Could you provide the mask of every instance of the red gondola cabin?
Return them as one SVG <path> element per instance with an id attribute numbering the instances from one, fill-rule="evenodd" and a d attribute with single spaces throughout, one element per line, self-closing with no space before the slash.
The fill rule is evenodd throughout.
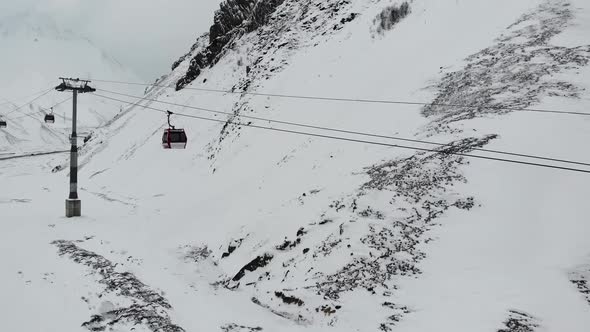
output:
<path id="1" fill-rule="evenodd" d="M 184 129 L 178 129 L 170 128 L 165 130 L 162 139 L 162 145 L 164 149 L 185 149 L 187 144 L 187 137 Z"/>

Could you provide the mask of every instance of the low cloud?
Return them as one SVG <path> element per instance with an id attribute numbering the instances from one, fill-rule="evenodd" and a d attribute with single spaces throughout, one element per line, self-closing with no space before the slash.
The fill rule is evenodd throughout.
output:
<path id="1" fill-rule="evenodd" d="M 172 62 L 185 53 L 200 34 L 207 31 L 212 22 L 214 13 L 221 0 L 105 0 L 98 1 L 68 0 L 20 0 L 8 2 L 0 0 L 0 17 L 10 16 L 28 10 L 37 10 L 52 16 L 61 26 L 78 32 L 87 37 L 105 52 L 119 60 L 124 65 L 134 71 L 143 79 L 150 80 L 168 72 Z"/>

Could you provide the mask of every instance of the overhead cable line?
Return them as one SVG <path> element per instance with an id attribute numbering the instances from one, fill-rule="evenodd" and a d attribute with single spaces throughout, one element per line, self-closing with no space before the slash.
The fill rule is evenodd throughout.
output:
<path id="1" fill-rule="evenodd" d="M 34 96 L 40 93 L 42 93 L 46 91 L 46 89 L 44 89 L 27 95 L 16 98 L 11 98 L 11 100 L 16 101 Z M 0 103 L 0 107 L 1 105 L 10 104 L 16 104 L 6 98 L 4 98 L 2 99 L 6 101 L 2 103 Z"/>
<path id="2" fill-rule="evenodd" d="M 20 117 L 17 118 L 21 119 L 19 118 L 29 117 L 35 120 L 39 120 L 32 115 L 36 112 L 31 113 L 27 113 L 22 111 L 21 109 L 26 106 L 31 104 L 35 101 L 46 95 L 52 91 L 54 89 L 50 89 L 41 95 L 35 98 L 29 102 L 19 107 L 17 107 L 13 110 L 12 111 L 7 113 L 6 115 L 9 115 L 15 112 L 18 112 L 24 115 Z M 13 121 L 16 118 L 12 118 Z"/>
<path id="3" fill-rule="evenodd" d="M 42 156 L 50 155 L 55 154 L 68 153 L 71 151 L 69 150 L 62 150 L 60 151 L 40 152 L 32 153 L 21 155 L 6 157 L 0 157 L 0 161 L 16 159 L 31 157 Z"/>
<path id="4" fill-rule="evenodd" d="M 245 124 L 237 121 L 215 119 L 187 114 L 179 113 L 173 113 L 177 116 L 213 122 L 256 128 L 277 132 L 288 133 L 298 135 L 337 140 L 373 145 L 413 150 L 418 151 L 460 156 L 469 158 L 482 159 L 523 165 L 562 170 L 590 174 L 590 170 L 581 169 L 538 163 L 536 163 L 509 159 L 475 155 L 465 153 L 444 151 L 439 150 L 415 147 L 393 144 L 364 140 L 319 134 L 299 131 L 268 127 L 251 124 Z M 141 107 L 167 114 L 168 111 L 150 106 L 140 105 L 140 102 L 131 102 L 102 95 L 98 94 L 93 94 L 94 96 Z"/>
<path id="5" fill-rule="evenodd" d="M 38 111 L 34 111 L 36 112 L 28 113 L 29 114 L 22 113 L 25 115 L 21 116 L 12 118 L 8 118 L 7 120 L 12 120 L 12 121 L 26 117 L 36 113 L 38 113 Z M 71 97 L 68 98 L 57 103 L 49 107 L 48 109 L 51 109 L 56 107 L 62 104 L 71 100 L 73 98 Z"/>
<path id="6" fill-rule="evenodd" d="M 394 140 L 433 145 L 440 146 L 446 146 L 447 144 L 429 141 L 396 137 L 357 131 L 320 126 L 272 119 L 254 116 L 244 115 L 235 115 L 234 113 L 221 111 L 205 108 L 168 102 L 158 100 L 145 97 L 141 97 L 102 89 L 96 89 L 99 91 L 122 96 L 160 103 L 175 106 L 198 110 L 211 113 L 227 115 L 256 120 L 305 128 L 321 130 L 349 134 L 378 138 Z M 541 160 L 565 163 L 590 167 L 590 163 L 587 163 L 575 161 L 534 155 L 479 148 L 475 148 L 472 150 L 477 151 L 512 156 L 522 157 Z"/>
<path id="7" fill-rule="evenodd" d="M 406 105 L 427 106 L 449 107 L 464 108 L 479 108 L 499 110 L 546 113 L 559 114 L 590 116 L 590 113 L 582 112 L 568 111 L 545 109 L 525 108 L 498 106 L 494 106 L 478 104 L 460 104 L 438 103 L 432 103 L 408 101 L 394 100 L 372 99 L 342 98 L 336 97 L 284 94 L 277 94 L 252 92 L 205 88 L 189 87 L 185 87 L 184 90 L 192 90 L 197 91 L 230 94 L 250 95 L 257 96 L 281 98 L 308 100 L 361 103 L 384 104 Z M 175 88 L 165 85 L 106 80 L 98 80 L 94 79 L 93 81 L 98 82 L 117 84 L 130 85 L 146 86 L 168 88 Z"/>
<path id="8" fill-rule="evenodd" d="M 15 112 L 19 112 L 24 114 L 26 114 L 20 111 L 20 110 L 26 106 L 30 105 L 39 99 L 43 97 L 53 91 L 53 87 L 49 89 L 45 91 L 45 89 L 42 94 L 38 96 L 26 103 L 20 106 L 5 114 L 5 116 L 7 116 Z"/>
<path id="9" fill-rule="evenodd" d="M 71 100 L 72 100 L 73 97 L 69 97 L 65 99 L 60 102 L 57 102 L 59 103 L 53 105 L 50 107 L 48 108 L 54 108 L 61 105 L 62 104 Z"/>

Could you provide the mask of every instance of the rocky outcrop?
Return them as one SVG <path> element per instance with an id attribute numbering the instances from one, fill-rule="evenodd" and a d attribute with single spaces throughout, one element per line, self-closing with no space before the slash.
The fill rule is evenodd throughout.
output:
<path id="1" fill-rule="evenodd" d="M 386 7 L 374 20 L 374 24 L 376 25 L 376 29 L 375 29 L 378 34 L 382 34 L 391 29 L 404 18 L 410 13 L 410 7 L 407 1 L 398 6 L 394 6 L 396 5 Z"/>
<path id="2" fill-rule="evenodd" d="M 176 90 L 180 90 L 193 81 L 200 75 L 202 69 L 216 63 L 226 46 L 232 41 L 246 33 L 254 31 L 268 22 L 269 17 L 273 14 L 277 7 L 282 4 L 284 0 L 227 0 L 221 4 L 220 9 L 215 13 L 214 24 L 210 27 L 209 38 L 209 44 L 194 56 L 186 73 L 177 83 Z M 186 56 L 173 64 L 173 69 L 177 67 L 179 63 L 185 60 Z M 197 48 L 196 43 L 193 50 Z"/>
<path id="3" fill-rule="evenodd" d="M 101 298 L 105 294 L 113 295 L 125 299 L 121 301 L 126 305 L 114 307 L 99 315 L 93 315 L 89 321 L 83 323 L 82 326 L 91 331 L 100 331 L 111 330 L 115 327 L 122 326 L 133 329 L 138 326 L 142 326 L 147 330 L 155 332 L 184 332 L 185 330 L 172 322 L 169 313 L 172 309 L 171 303 L 161 294 L 139 280 L 136 276 L 129 272 L 117 272 L 117 264 L 98 254 L 81 248 L 71 241 L 60 240 L 52 242 L 58 249 L 58 255 L 70 258 L 75 262 L 89 268 L 91 273 L 97 276 L 100 284 L 104 286 L 104 292 L 97 297 Z"/>
<path id="4" fill-rule="evenodd" d="M 590 264 L 585 266 L 581 266 L 570 272 L 569 276 L 570 281 L 575 285 L 580 294 L 584 296 L 588 304 L 590 304 Z"/>
<path id="5" fill-rule="evenodd" d="M 201 36 L 200 36 L 192 46 L 189 52 L 180 57 L 177 61 L 174 62 L 171 69 L 173 71 L 183 62 L 188 58 L 198 49 L 202 49 L 206 47 L 208 45 L 209 41 L 209 34 L 205 34 Z"/>
<path id="6" fill-rule="evenodd" d="M 446 73 L 440 83 L 433 87 L 438 90 L 438 95 L 431 104 L 422 109 L 424 116 L 434 119 L 429 129 L 432 133 L 458 131 L 459 129 L 451 129 L 451 124 L 462 121 L 493 114 L 502 114 L 523 109 L 539 103 L 543 97 L 555 97 L 578 98 L 582 88 L 570 82 L 559 79 L 559 75 L 565 72 L 586 66 L 590 61 L 590 45 L 574 47 L 556 46 L 551 43 L 552 39 L 573 23 L 574 9 L 568 2 L 555 1 L 544 3 L 530 13 L 523 16 L 508 28 L 509 32 L 497 39 L 495 44 L 467 57 L 465 68 L 452 72 Z"/>
<path id="7" fill-rule="evenodd" d="M 248 272 L 253 272 L 260 268 L 261 268 L 267 265 L 273 259 L 273 255 L 269 254 L 265 254 L 260 256 L 259 256 L 254 259 L 243 267 L 240 270 L 233 278 L 232 280 L 234 281 L 238 281 L 244 277 L 247 271 Z"/>
<path id="8" fill-rule="evenodd" d="M 504 322 L 505 326 L 504 328 L 498 330 L 498 332 L 534 332 L 539 326 L 536 318 L 526 313 L 520 311 L 514 310 L 510 310 L 508 319 Z"/>

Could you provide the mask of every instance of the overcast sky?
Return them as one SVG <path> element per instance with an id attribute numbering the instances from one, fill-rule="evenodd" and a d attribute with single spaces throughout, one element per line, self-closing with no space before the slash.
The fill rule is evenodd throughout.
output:
<path id="1" fill-rule="evenodd" d="M 187 51 L 199 35 L 207 31 L 213 20 L 213 15 L 222 0 L 0 0 L 0 17 L 10 16 L 27 10 L 34 9 L 52 15 L 62 27 L 78 31 L 107 53 L 132 70 L 144 80 L 152 80 L 169 71 L 172 63 Z"/>

